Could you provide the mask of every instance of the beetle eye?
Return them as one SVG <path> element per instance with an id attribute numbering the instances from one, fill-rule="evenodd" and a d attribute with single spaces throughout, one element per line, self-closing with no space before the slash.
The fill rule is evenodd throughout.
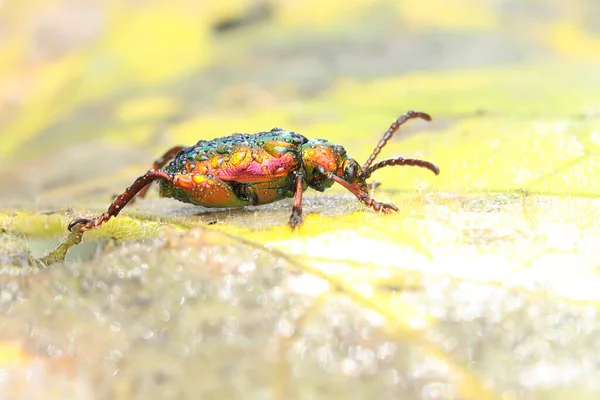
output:
<path id="1" fill-rule="evenodd" d="M 344 179 L 348 182 L 354 182 L 356 178 L 357 169 L 355 164 L 353 163 L 347 163 L 345 167 L 344 174 Z"/>

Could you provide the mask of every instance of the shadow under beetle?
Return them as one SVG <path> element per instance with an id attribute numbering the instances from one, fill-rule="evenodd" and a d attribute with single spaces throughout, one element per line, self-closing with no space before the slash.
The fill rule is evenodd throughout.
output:
<path id="1" fill-rule="evenodd" d="M 75 219 L 68 226 L 69 231 L 79 224 L 83 231 L 95 228 L 119 213 L 136 195 L 143 197 L 152 181 L 159 180 L 161 197 L 171 197 L 181 201 L 206 207 L 227 208 L 266 204 L 290 197 L 294 199 L 289 225 L 294 229 L 302 223 L 302 193 L 309 187 L 322 192 L 337 182 L 354 194 L 361 202 L 377 211 L 388 213 L 399 210 L 394 204 L 380 203 L 367 194 L 367 180 L 373 172 L 383 167 L 401 165 L 424 167 L 438 175 L 440 170 L 432 163 L 423 160 L 399 158 L 386 160 L 372 165 L 377 156 L 397 129 L 409 119 L 418 118 L 430 121 L 431 117 L 424 112 L 410 111 L 397 119 L 386 132 L 364 165 L 360 166 L 354 159 L 348 157 L 344 148 L 322 139 L 309 139 L 297 133 L 276 128 L 270 131 L 253 134 L 237 134 L 208 141 L 202 140 L 190 147 L 178 146 L 172 148 L 153 164 L 153 168 L 139 178 L 113 201 L 106 212 L 92 219 Z"/>

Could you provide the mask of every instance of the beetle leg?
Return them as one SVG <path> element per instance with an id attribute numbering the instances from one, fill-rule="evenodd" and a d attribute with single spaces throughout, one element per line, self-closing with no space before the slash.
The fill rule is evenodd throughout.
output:
<path id="1" fill-rule="evenodd" d="M 160 169 L 179 153 L 183 149 L 187 146 L 175 146 L 170 149 L 154 162 L 152 168 L 154 170 L 158 170 Z M 149 185 L 142 188 L 136 196 L 140 198 L 144 198 L 150 186 Z M 132 199 L 130 203 L 133 203 L 136 199 Z"/>
<path id="2" fill-rule="evenodd" d="M 333 180 L 343 186 L 351 192 L 361 201 L 366 205 L 373 208 L 376 211 L 380 211 L 388 214 L 392 212 L 397 212 L 398 208 L 394 205 L 389 203 L 382 203 L 372 198 L 365 192 L 357 188 L 336 175 L 330 172 L 326 173 L 326 175 L 329 179 Z"/>
<path id="3" fill-rule="evenodd" d="M 171 175 L 161 170 L 150 170 L 145 174 L 136 179 L 133 184 L 129 187 L 111 203 L 106 212 L 92 219 L 87 219 L 81 218 L 73 220 L 67 227 L 71 231 L 77 224 L 81 225 L 81 230 L 86 231 L 97 227 L 111 218 L 117 216 L 119 213 L 133 198 L 137 194 L 155 180 L 163 179 L 161 180 L 172 181 L 173 179 Z"/>
<path id="4" fill-rule="evenodd" d="M 292 213 L 289 220 L 289 224 L 293 230 L 295 229 L 303 223 L 302 214 L 302 206 L 303 184 L 304 174 L 301 172 L 296 172 L 296 189 L 292 211 Z"/>

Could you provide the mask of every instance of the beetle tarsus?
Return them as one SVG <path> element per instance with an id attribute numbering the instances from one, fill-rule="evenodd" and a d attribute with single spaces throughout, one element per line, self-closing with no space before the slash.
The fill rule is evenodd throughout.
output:
<path id="1" fill-rule="evenodd" d="M 80 218 L 73 221 L 68 225 L 68 230 L 71 231 L 78 225 L 82 231 L 87 231 L 95 228 L 99 226 L 103 223 L 109 220 L 112 216 L 106 212 L 95 218 L 91 219 Z"/>
<path id="2" fill-rule="evenodd" d="M 352 193 L 362 202 L 367 206 L 372 208 L 376 211 L 380 211 L 386 214 L 393 212 L 397 212 L 398 208 L 394 205 L 389 203 L 383 203 L 376 200 L 370 197 L 367 193 L 360 189 L 347 182 L 341 178 L 332 173 L 328 172 L 326 174 L 328 178 L 335 181 L 343 186 Z"/>
<path id="3" fill-rule="evenodd" d="M 81 230 L 84 231 L 85 231 L 82 226 L 87 224 L 91 221 L 88 219 L 83 219 L 79 218 L 81 219 L 77 219 L 70 222 L 68 226 L 68 230 L 72 232 L 74 228 L 78 225 L 79 225 Z"/>
<path id="4" fill-rule="evenodd" d="M 303 223 L 303 219 L 300 210 L 300 213 L 296 213 L 294 209 L 289 220 L 289 224 L 292 229 L 294 230 L 298 228 Z"/>
<path id="5" fill-rule="evenodd" d="M 372 208 L 378 212 L 382 212 L 386 214 L 389 214 L 393 212 L 397 212 L 399 209 L 394 205 L 390 203 L 383 203 L 376 200 L 367 196 L 359 199 L 367 206 Z"/>

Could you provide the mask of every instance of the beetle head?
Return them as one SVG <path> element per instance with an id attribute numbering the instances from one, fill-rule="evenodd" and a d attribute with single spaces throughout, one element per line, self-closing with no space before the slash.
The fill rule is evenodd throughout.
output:
<path id="1" fill-rule="evenodd" d="M 353 192 L 360 193 L 366 196 L 365 191 L 367 185 L 366 181 L 376 170 L 390 166 L 415 166 L 428 169 L 438 176 L 439 170 L 435 164 L 423 160 L 398 158 L 390 159 L 373 164 L 377 156 L 397 129 L 409 119 L 418 118 L 428 121 L 432 118 L 426 113 L 410 111 L 400 116 L 390 127 L 379 142 L 366 162 L 362 166 L 353 159 L 348 157 L 345 150 L 342 146 L 333 144 L 323 139 L 310 140 L 302 145 L 302 155 L 303 163 L 306 173 L 306 181 L 311 188 L 322 191 L 332 186 L 335 180 Z"/>
<path id="2" fill-rule="evenodd" d="M 351 183 L 355 182 L 362 172 L 359 164 L 354 160 L 347 157 L 347 153 L 343 146 L 333 144 L 323 139 L 317 139 L 315 140 L 310 140 L 302 146 L 302 152 L 303 164 L 305 168 L 307 182 L 310 187 L 316 190 L 323 191 L 332 186 L 333 181 L 326 176 L 327 173 L 331 173 Z"/>

